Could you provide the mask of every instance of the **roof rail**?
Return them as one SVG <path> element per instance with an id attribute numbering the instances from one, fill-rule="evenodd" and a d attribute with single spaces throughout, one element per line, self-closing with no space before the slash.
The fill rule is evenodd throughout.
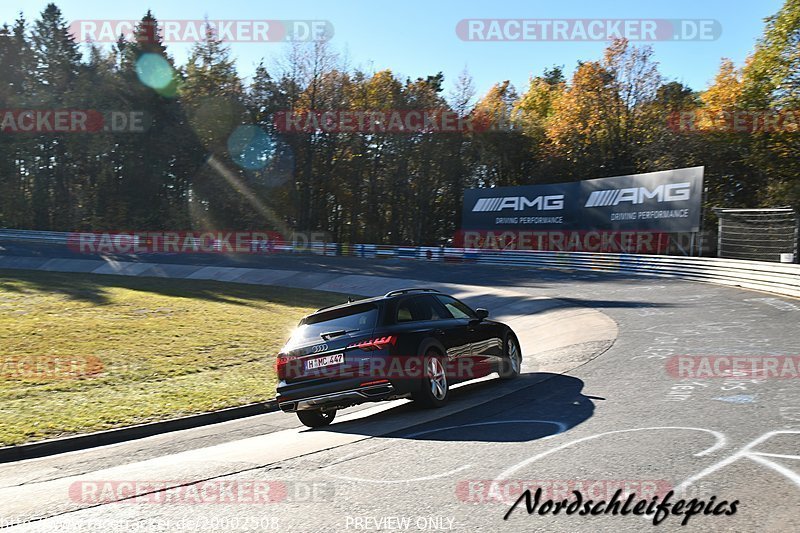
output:
<path id="1" fill-rule="evenodd" d="M 413 292 L 440 292 L 439 290 L 431 288 L 408 288 L 404 289 L 394 290 L 385 294 L 385 297 L 390 297 L 402 294 Z"/>

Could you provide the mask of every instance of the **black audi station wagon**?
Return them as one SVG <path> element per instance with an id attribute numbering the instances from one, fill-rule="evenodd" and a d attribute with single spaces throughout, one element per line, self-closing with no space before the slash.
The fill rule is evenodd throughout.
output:
<path id="1" fill-rule="evenodd" d="M 474 309 L 453 297 L 427 287 L 391 291 L 385 295 L 321 309 L 303 318 L 289 340 L 278 355 L 276 365 L 278 378 L 277 399 L 280 409 L 286 412 L 296 412 L 301 422 L 312 428 L 332 423 L 337 410 L 365 402 L 409 398 L 426 407 L 440 407 L 447 402 L 451 385 L 497 372 L 506 380 L 520 374 L 522 356 L 518 339 L 509 326 L 489 319 L 487 309 Z"/>

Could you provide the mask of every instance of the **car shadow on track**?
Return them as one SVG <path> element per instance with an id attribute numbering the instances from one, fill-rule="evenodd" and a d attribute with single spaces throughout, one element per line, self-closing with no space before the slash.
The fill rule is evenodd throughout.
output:
<path id="1" fill-rule="evenodd" d="M 422 417 L 429 412 L 411 403 L 361 419 L 336 423 L 323 429 L 328 432 L 365 435 L 386 438 L 444 441 L 501 442 L 525 442 L 539 439 L 567 431 L 591 417 L 594 411 L 593 399 L 604 399 L 582 395 L 583 381 L 572 376 L 548 373 L 532 373 L 521 376 L 514 384 L 524 385 L 511 393 L 504 394 L 501 390 L 506 383 L 498 380 L 492 380 L 471 384 L 452 390 L 449 405 L 443 408 L 444 416 L 430 421 L 408 426 L 399 431 L 385 433 L 386 422 L 392 422 L 393 416 L 411 420 Z M 463 404 L 468 403 L 473 396 L 491 394 L 494 389 L 502 395 L 464 409 Z"/>

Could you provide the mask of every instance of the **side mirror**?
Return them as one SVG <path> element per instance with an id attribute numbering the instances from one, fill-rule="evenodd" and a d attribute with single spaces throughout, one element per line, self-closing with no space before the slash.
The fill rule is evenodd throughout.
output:
<path id="1" fill-rule="evenodd" d="M 486 319 L 489 315 L 489 311 L 483 308 L 477 308 L 475 311 L 476 316 L 478 320 L 482 320 Z"/>

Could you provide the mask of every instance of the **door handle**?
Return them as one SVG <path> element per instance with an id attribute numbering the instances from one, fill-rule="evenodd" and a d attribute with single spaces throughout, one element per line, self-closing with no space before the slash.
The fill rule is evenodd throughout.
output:
<path id="1" fill-rule="evenodd" d="M 435 329 L 434 332 L 434 334 L 439 335 L 443 335 L 445 334 L 444 330 L 440 329 Z"/>

